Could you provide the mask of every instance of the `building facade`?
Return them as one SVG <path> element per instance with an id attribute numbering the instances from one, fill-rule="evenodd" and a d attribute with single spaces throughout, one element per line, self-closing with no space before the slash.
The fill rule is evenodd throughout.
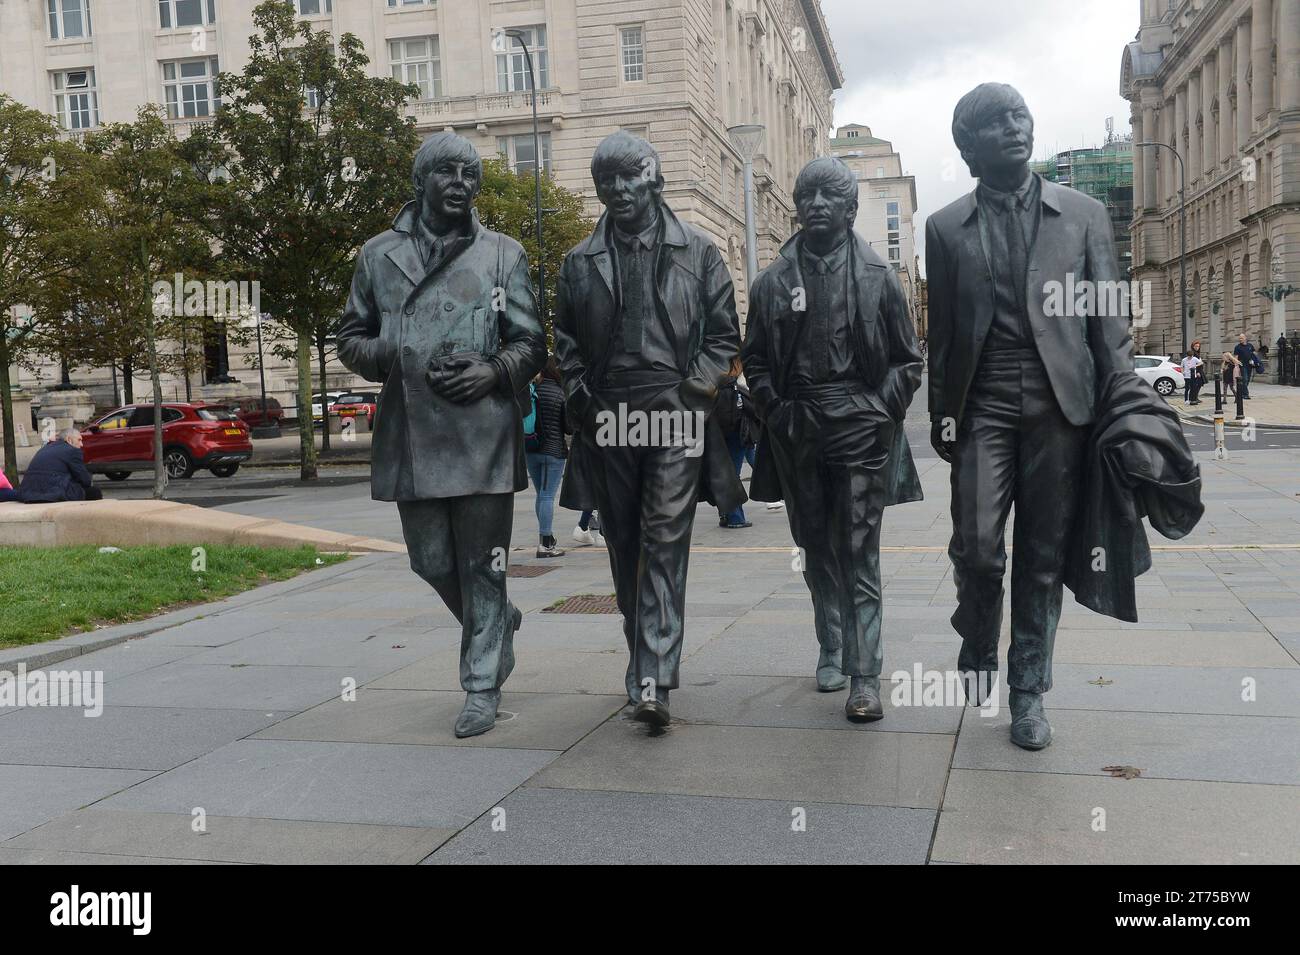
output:
<path id="1" fill-rule="evenodd" d="M 915 323 L 919 320 L 917 286 L 919 271 L 915 247 L 914 216 L 917 206 L 915 177 L 904 174 L 901 158 L 888 141 L 874 137 L 870 128 L 859 123 L 840 126 L 830 144 L 831 154 L 843 160 L 857 175 L 859 208 L 854 228 L 867 243 L 898 272 Z"/>
<path id="2" fill-rule="evenodd" d="M 1043 161 L 1031 163 L 1031 168 L 1049 180 L 1078 190 L 1104 203 L 1111 218 L 1117 258 L 1121 272 L 1126 276 L 1131 268 L 1131 230 L 1133 215 L 1133 157 L 1131 137 L 1113 137 L 1102 147 L 1074 149 L 1061 152 Z"/>
<path id="3" fill-rule="evenodd" d="M 1150 352 L 1177 353 L 1186 340 L 1202 339 L 1204 354 L 1218 355 L 1244 331 L 1256 343 L 1274 347 L 1279 335 L 1300 325 L 1300 294 L 1273 302 L 1280 287 L 1300 285 L 1300 0 L 1139 0 L 1140 26 L 1136 39 L 1123 50 L 1120 89 L 1132 105 L 1134 143 L 1155 142 L 1165 146 L 1134 147 L 1133 279 L 1150 284 L 1149 326 L 1134 330 L 1140 347 Z M 1180 164 L 1186 173 L 1187 314 L 1180 319 Z"/>
<path id="4" fill-rule="evenodd" d="M 746 297 L 742 160 L 725 131 L 735 124 L 762 124 L 767 134 L 754 162 L 759 267 L 770 262 L 796 222 L 791 191 L 799 167 L 828 149 L 833 93 L 844 82 L 818 0 L 288 0 L 315 29 L 356 35 L 366 48 L 374 75 L 392 75 L 421 89 L 408 106 L 422 134 L 450 129 L 471 139 L 484 155 L 503 153 L 520 172 L 535 166 L 530 79 L 522 52 L 501 30 L 523 30 L 536 64 L 542 164 L 560 185 L 583 195 L 592 214 L 599 210 L 589 171 L 591 153 L 601 138 L 622 127 L 650 140 L 661 153 L 667 200 L 677 212 L 712 235 L 732 269 L 743 314 Z M 220 108 L 216 72 L 241 70 L 246 63 L 255 0 L 6 0 L 0 3 L 0 92 L 57 116 L 71 138 L 105 122 L 132 120 L 139 105 L 162 103 L 180 136 Z M 268 387 L 287 407 L 297 400 L 293 369 L 268 358 Z M 74 369 L 71 380 L 94 391 L 100 405 L 112 403 L 109 371 Z M 240 349 L 231 346 L 231 373 L 251 383 L 256 378 Z M 19 378 L 30 391 L 58 381 L 57 367 Z M 227 396 L 232 386 L 216 386 L 208 372 L 192 385 L 195 394 Z M 352 387 L 355 377 L 330 362 L 330 385 Z M 167 381 L 166 398 L 184 397 L 183 382 Z M 137 397 L 150 390 L 143 379 L 136 384 Z"/>

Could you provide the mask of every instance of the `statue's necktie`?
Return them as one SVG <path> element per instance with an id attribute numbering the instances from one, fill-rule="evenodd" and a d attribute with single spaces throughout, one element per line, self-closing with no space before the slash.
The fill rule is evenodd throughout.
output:
<path id="1" fill-rule="evenodd" d="M 827 263 L 819 258 L 814 265 L 814 279 L 817 293 L 812 302 L 811 329 L 812 368 L 814 381 L 818 383 L 826 381 L 829 377 L 829 312 L 832 305 Z"/>
<path id="2" fill-rule="evenodd" d="M 642 350 L 644 335 L 644 310 L 646 306 L 644 294 L 644 278 L 643 269 L 645 255 L 641 252 L 639 240 L 634 240 L 625 250 L 622 260 L 624 317 L 622 330 L 625 352 L 639 354 Z"/>
<path id="3" fill-rule="evenodd" d="M 1003 199 L 1003 210 L 1010 274 L 1018 316 L 1023 334 L 1027 336 L 1031 334 L 1027 328 L 1026 304 L 1027 268 L 1027 249 L 1017 196 L 1013 195 Z"/>

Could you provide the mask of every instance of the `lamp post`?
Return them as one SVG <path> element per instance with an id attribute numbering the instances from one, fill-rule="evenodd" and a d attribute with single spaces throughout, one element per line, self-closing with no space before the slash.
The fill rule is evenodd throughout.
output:
<path id="1" fill-rule="evenodd" d="M 264 366 L 263 342 L 261 328 L 263 321 L 268 317 L 266 313 L 251 313 L 240 322 L 245 327 L 251 324 L 255 327 L 257 342 L 262 414 L 261 424 L 251 430 L 251 436 L 256 438 L 279 437 L 281 432 L 278 424 L 272 425 L 269 419 Z M 329 430 L 327 421 L 325 430 Z"/>
<path id="2" fill-rule="evenodd" d="M 538 291 L 543 323 L 546 319 L 543 226 L 541 176 L 542 152 L 541 147 L 537 103 L 537 79 L 530 50 L 524 39 L 523 30 L 507 30 L 503 33 L 517 42 L 524 54 L 529 76 L 534 146 L 535 214 L 535 226 L 538 251 Z"/>
<path id="3" fill-rule="evenodd" d="M 1187 298 L 1186 259 L 1186 179 L 1183 159 L 1177 150 L 1167 144 L 1158 142 L 1141 142 L 1134 145 L 1138 147 L 1156 147 L 1169 150 L 1178 161 L 1180 180 L 1179 196 L 1180 200 L 1180 266 L 1182 349 L 1184 353 L 1189 349 L 1189 318 Z"/>
<path id="4" fill-rule="evenodd" d="M 754 202 L 753 159 L 762 143 L 765 130 L 765 126 L 750 124 L 730 127 L 727 131 L 734 146 L 741 156 L 743 162 L 745 218 L 746 224 L 746 266 L 747 290 L 751 288 L 758 271 L 757 248 Z"/>

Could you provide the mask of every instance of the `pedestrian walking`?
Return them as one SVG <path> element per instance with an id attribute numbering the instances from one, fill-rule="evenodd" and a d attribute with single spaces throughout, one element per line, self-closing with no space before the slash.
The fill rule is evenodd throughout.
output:
<path id="1" fill-rule="evenodd" d="M 1185 381 L 1185 392 L 1184 399 L 1186 404 L 1194 405 L 1199 403 L 1198 395 L 1200 384 L 1200 369 L 1203 363 L 1200 359 L 1189 350 L 1184 353 L 1182 364 L 1182 371 Z"/>
<path id="2" fill-rule="evenodd" d="M 565 552 L 557 546 L 553 525 L 555 504 L 567 457 L 565 437 L 564 401 L 558 365 L 552 355 L 533 383 L 536 413 L 533 433 L 526 436 L 525 445 L 528 472 L 536 493 L 535 510 L 539 528 L 539 542 L 535 557 L 550 558 L 562 556 Z"/>
<path id="3" fill-rule="evenodd" d="M 1235 397 L 1234 379 L 1236 375 L 1236 369 L 1241 365 L 1238 360 L 1231 352 L 1222 352 L 1221 376 L 1226 393 Z"/>
<path id="4" fill-rule="evenodd" d="M 757 427 L 756 414 L 748 390 L 739 384 L 737 380 L 729 377 L 720 388 L 714 413 L 725 439 L 737 476 L 741 475 L 743 465 L 747 461 L 752 469 L 754 465 Z M 728 529 L 748 528 L 753 525 L 745 516 L 743 505 L 738 505 L 730 514 L 719 508 L 719 526 Z"/>
<path id="5" fill-rule="evenodd" d="M 1239 380 L 1242 400 L 1250 400 L 1249 386 L 1253 373 L 1260 368 L 1259 359 L 1252 344 L 1245 333 L 1241 333 L 1238 339 L 1238 344 L 1233 348 L 1233 353 L 1240 363 L 1241 370 Z"/>

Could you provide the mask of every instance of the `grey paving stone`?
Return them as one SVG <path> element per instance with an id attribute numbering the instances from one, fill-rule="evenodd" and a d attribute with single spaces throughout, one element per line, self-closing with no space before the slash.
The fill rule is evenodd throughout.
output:
<path id="1" fill-rule="evenodd" d="M 12 720 L 0 723 L 0 763 L 150 770 L 166 770 L 270 725 L 288 713 L 235 709 L 204 709 L 169 707 L 106 706 L 98 717 L 86 717 L 80 709 L 53 707 L 25 709 Z"/>
<path id="2" fill-rule="evenodd" d="M 1300 668 L 1153 666 L 1066 664 L 1055 663 L 1053 674 L 1053 688 L 1046 698 L 1046 704 L 1050 709 L 1118 710 L 1179 713 L 1186 712 L 1250 716 L 1279 716 L 1300 717 Z M 1243 700 L 1246 679 L 1253 681 L 1254 700 Z"/>
<path id="3" fill-rule="evenodd" d="M 1039 752 L 1028 752 L 1013 745 L 1009 738 L 1009 714 L 1004 706 L 997 719 L 968 718 L 963 722 L 953 763 L 953 768 L 1101 775 L 1104 766 L 1133 766 L 1141 770 L 1143 777 L 1300 785 L 1300 720 L 1282 717 L 1204 715 L 1188 713 L 1145 713 L 1122 711 L 1051 710 L 1049 703 L 1048 716 L 1054 731 L 1053 745 Z"/>
<path id="4" fill-rule="evenodd" d="M 954 769 L 950 775 L 931 856 L 931 860 L 985 864 L 1295 864 L 1300 862 L 1300 818 L 1295 787 L 1160 779 L 1123 779 L 1041 773 L 1001 772 Z M 1104 810 L 1105 831 L 1093 831 L 1098 809 Z"/>
<path id="5" fill-rule="evenodd" d="M 1250 667 L 1295 667 L 1296 663 L 1270 634 L 1261 632 L 1163 631 L 1076 630 L 1058 632 L 1054 652 L 1054 662 L 1067 664 L 1158 665 L 1205 667 L 1237 666 Z M 1001 657 L 1005 659 L 1006 642 L 1004 638 Z"/>
<path id="6" fill-rule="evenodd" d="M 19 849 L 42 854 L 90 853 L 109 858 L 142 856 L 182 861 L 258 864 L 417 864 L 456 831 L 451 829 L 336 823 L 208 815 L 204 819 L 205 831 L 195 833 L 191 814 L 85 809 L 65 815 L 3 844 L 5 850 Z"/>
<path id="7" fill-rule="evenodd" d="M 101 671 L 106 683 L 202 652 L 202 648 L 189 646 L 154 646 L 146 638 L 129 641 L 62 661 L 45 668 L 49 670 Z"/>
<path id="8" fill-rule="evenodd" d="M 880 688 L 886 718 L 871 724 L 854 724 L 847 721 L 842 713 L 848 690 L 832 693 L 818 693 L 812 675 L 800 677 L 766 677 L 721 675 L 688 679 L 671 696 L 673 719 L 688 723 L 805 728 L 830 730 L 941 733 L 955 734 L 961 719 L 961 707 L 894 705 L 894 687 L 886 675 Z"/>
<path id="9" fill-rule="evenodd" d="M 272 628 L 275 623 L 265 614 L 249 609 L 225 610 L 225 611 L 191 621 L 151 634 L 144 638 L 150 648 L 169 646 L 194 646 L 203 647 L 220 646 Z"/>
<path id="10" fill-rule="evenodd" d="M 768 800 L 572 790 L 525 787 L 502 801 L 505 829 L 493 831 L 491 815 L 479 819 L 432 855 L 425 864 L 742 864 L 921 864 L 925 859 L 935 820 L 934 811 L 890 807 L 778 802 Z M 794 809 L 802 809 L 805 831 L 793 831 Z"/>
<path id="11" fill-rule="evenodd" d="M 675 725 L 659 736 L 651 736 L 642 724 L 619 718 L 604 724 L 528 782 L 532 785 L 562 788 L 813 801 L 935 809 L 954 740 L 947 736 L 913 733 L 851 733 L 838 731 L 735 726 Z"/>
<path id="12" fill-rule="evenodd" d="M 517 647 L 515 668 L 505 685 L 505 692 L 609 695 L 622 693 L 628 657 L 625 645 L 601 650 L 573 650 L 539 646 Z M 369 683 L 371 688 L 391 689 L 459 690 L 459 647 L 443 649 L 419 661 Z"/>
<path id="13" fill-rule="evenodd" d="M 306 664 L 318 667 L 365 667 L 396 669 L 417 660 L 452 640 L 459 646 L 459 633 L 442 630 L 426 633 L 408 633 L 397 639 L 387 634 L 380 636 L 374 629 L 371 633 L 338 635 L 319 625 L 315 631 L 291 631 L 273 630 L 214 648 L 203 650 L 186 660 L 193 664 L 239 664 L 273 666 L 292 666 Z"/>
<path id="14" fill-rule="evenodd" d="M 102 808 L 189 814 L 197 806 L 214 815 L 439 828 L 461 828 L 549 762 L 555 754 L 546 751 L 442 746 L 246 740 L 230 744 L 104 802 Z"/>
<path id="15" fill-rule="evenodd" d="M 454 737 L 452 727 L 465 699 L 465 693 L 409 690 L 360 689 L 353 701 L 332 700 L 264 730 L 254 738 L 273 739 L 500 747 L 522 749 L 565 750 L 626 704 L 622 696 L 562 695 L 513 692 L 508 684 L 503 693 L 496 727 L 488 733 L 462 740 Z"/>
<path id="16" fill-rule="evenodd" d="M 739 627 L 709 641 L 685 657 L 682 666 L 683 681 L 695 681 L 722 674 L 764 676 L 812 677 L 815 672 L 819 650 L 810 626 L 804 633 L 787 629 L 746 629 Z M 905 637 L 896 634 L 885 637 L 882 679 L 888 679 L 897 669 L 910 671 L 917 662 L 925 669 L 943 669 L 955 667 L 960 642 L 954 635 L 918 633 Z"/>
<path id="17" fill-rule="evenodd" d="M 208 863 L 190 860 L 126 855 L 106 855 L 75 851 L 64 851 L 11 849 L 0 846 L 0 865 L 102 865 L 106 866 L 135 865 L 196 865 L 229 863 Z"/>
<path id="18" fill-rule="evenodd" d="M 109 700 L 115 705 L 298 711 L 341 694 L 345 677 L 362 684 L 396 668 L 385 666 L 318 667 L 314 666 L 255 666 L 218 664 L 206 665 L 179 661 L 129 676 L 115 682 Z"/>
<path id="19" fill-rule="evenodd" d="M 148 771 L 13 765 L 0 765 L 0 840 L 11 838 L 63 814 L 90 804 L 108 795 L 125 789 L 154 775 Z"/>

